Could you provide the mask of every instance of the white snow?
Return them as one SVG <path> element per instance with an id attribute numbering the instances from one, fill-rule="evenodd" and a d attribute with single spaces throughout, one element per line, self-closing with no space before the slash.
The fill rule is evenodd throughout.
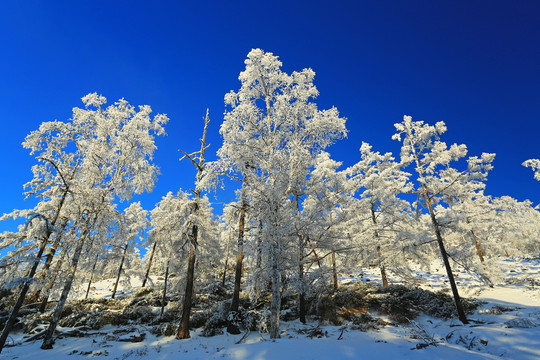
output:
<path id="1" fill-rule="evenodd" d="M 470 325 L 462 325 L 458 320 L 442 320 L 422 315 L 409 325 L 387 326 L 378 331 L 362 332 L 341 326 L 319 325 L 323 336 L 310 338 L 301 330 L 316 328 L 319 324 L 314 321 L 304 325 L 297 321 L 281 322 L 281 339 L 274 341 L 269 340 L 268 334 L 250 333 L 241 344 L 236 344 L 244 335 L 221 335 L 213 337 L 201 337 L 201 330 L 192 330 L 192 338 L 187 340 L 177 340 L 173 337 L 155 337 L 145 326 L 134 326 L 132 330 L 135 334 L 146 333 L 146 338 L 140 343 L 121 342 L 109 335 L 118 328 L 109 325 L 97 331 L 90 331 L 87 337 L 57 339 L 53 350 L 40 350 L 41 341 L 33 341 L 6 348 L 1 352 L 2 359 L 23 359 L 56 360 L 94 358 L 101 359 L 233 359 L 237 360 L 260 359 L 427 359 L 506 359 L 527 360 L 540 359 L 540 287 L 535 280 L 540 278 L 540 260 L 501 261 L 506 283 L 489 288 L 463 271 L 459 272 L 460 290 L 463 295 L 485 301 L 478 311 L 469 316 Z M 422 287 L 431 288 L 445 288 L 443 272 L 433 269 L 428 273 L 418 271 L 417 276 L 423 279 Z M 110 296 L 111 281 L 96 282 L 96 289 L 90 296 L 96 297 Z M 377 272 L 367 270 L 362 277 L 345 278 L 342 282 L 366 280 L 377 281 Z M 7 344 L 21 342 L 26 334 L 14 333 Z M 417 349 L 417 344 L 432 342 L 436 344 Z"/>

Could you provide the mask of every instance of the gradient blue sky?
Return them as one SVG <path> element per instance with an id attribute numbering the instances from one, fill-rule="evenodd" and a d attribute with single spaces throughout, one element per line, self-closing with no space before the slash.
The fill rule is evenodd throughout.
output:
<path id="1" fill-rule="evenodd" d="M 348 120 L 349 137 L 329 149 L 333 157 L 349 165 L 359 160 L 359 150 L 362 140 L 371 143 L 377 151 L 399 153 L 399 143 L 391 140 L 395 123 L 401 121 L 404 114 L 432 123 L 445 120 L 448 130 L 443 140 L 467 144 L 470 156 L 492 151 L 497 154 L 487 185 L 487 193 L 495 196 L 508 195 L 540 204 L 540 182 L 534 181 L 532 171 L 520 165 L 527 158 L 540 158 L 539 136 L 540 130 L 540 3 L 534 1 L 337 1 L 330 5 L 330 1 L 189 1 L 7 1 L 0 3 L 0 101 L 2 132 L 0 147 L 2 155 L 0 213 L 33 206 L 33 201 L 23 201 L 22 185 L 30 180 L 33 158 L 20 146 L 25 136 L 45 121 L 69 119 L 73 107 L 82 106 L 80 98 L 89 92 L 99 92 L 111 102 L 123 97 L 133 105 L 148 104 L 157 112 L 169 114 L 168 136 L 157 140 L 156 161 L 162 172 L 153 194 L 135 197 L 149 210 L 168 192 L 193 187 L 195 173 L 189 162 L 178 162 L 180 148 L 188 152 L 198 150 L 203 116 L 208 106 L 211 119 L 209 161 L 221 144 L 218 132 L 224 110 L 223 95 L 239 88 L 238 73 L 244 69 L 243 61 L 251 48 L 261 48 L 279 56 L 287 72 L 310 67 L 317 73 L 315 82 L 321 94 L 317 101 L 320 108 L 337 107 Z M 220 193 L 218 202 L 230 200 L 230 194 Z M 9 225 L 0 223 L 0 231 Z"/>

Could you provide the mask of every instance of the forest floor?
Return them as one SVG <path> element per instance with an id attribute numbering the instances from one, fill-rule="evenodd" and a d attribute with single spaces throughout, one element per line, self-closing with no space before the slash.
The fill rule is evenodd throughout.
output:
<path id="1" fill-rule="evenodd" d="M 540 359 L 540 259 L 527 260 L 499 260 L 501 271 L 499 284 L 492 287 L 487 286 L 463 270 L 456 269 L 458 286 L 462 296 L 479 300 L 481 304 L 468 317 L 470 324 L 464 325 L 456 319 L 443 319 L 422 313 L 409 322 L 393 321 L 392 315 L 366 310 L 371 318 L 378 319 L 383 326 L 363 330 L 346 321 L 338 326 L 308 316 L 308 323 L 304 325 L 297 320 L 281 321 L 281 339 L 270 340 L 268 334 L 254 331 L 237 335 L 223 334 L 210 337 L 203 336 L 202 328 L 192 330 L 190 340 L 177 340 L 172 336 L 155 335 L 150 326 L 134 322 L 128 325 L 105 325 L 93 330 L 85 329 L 83 336 L 67 336 L 57 339 L 53 350 L 40 350 L 41 340 L 27 341 L 30 335 L 21 331 L 11 334 L 7 343 L 14 346 L 6 347 L 1 354 L 2 359 L 74 360 L 87 358 L 110 359 L 281 359 L 430 359 L 508 359 L 525 360 Z M 446 289 L 448 284 L 442 270 L 434 267 L 429 271 L 418 271 L 415 276 L 421 288 L 433 290 Z M 345 286 L 356 283 L 375 283 L 379 281 L 376 268 L 359 274 L 353 274 L 341 279 L 341 284 Z M 96 284 L 92 297 L 96 298 L 105 297 L 111 282 L 104 281 Z M 68 327 L 59 327 L 60 332 L 68 334 L 75 329 Z"/>

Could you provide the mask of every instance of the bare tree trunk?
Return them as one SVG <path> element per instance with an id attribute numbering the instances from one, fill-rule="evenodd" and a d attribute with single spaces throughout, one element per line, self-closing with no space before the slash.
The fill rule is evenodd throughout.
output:
<path id="1" fill-rule="evenodd" d="M 424 176 L 418 155 L 413 147 L 414 155 L 418 174 L 422 184 L 424 200 L 428 207 L 432 223 L 434 227 L 439 248 L 451 287 L 459 319 L 464 324 L 468 324 L 455 281 L 445 248 L 444 243 L 431 201 L 429 189 L 424 181 Z M 420 199 L 420 191 L 417 198 Z"/>
<path id="2" fill-rule="evenodd" d="M 124 262 L 128 247 L 129 247 L 129 242 L 132 240 L 130 239 L 129 239 L 127 244 L 124 247 L 118 272 L 114 287 L 113 289 L 111 298 L 114 299 L 116 294 L 119 281 L 123 267 Z"/>
<path id="3" fill-rule="evenodd" d="M 229 254 L 230 250 L 231 236 L 232 227 L 231 229 L 230 227 L 229 232 L 227 247 L 226 256 L 224 270 L 222 280 L 222 286 L 225 286 L 226 275 L 227 271 Z"/>
<path id="4" fill-rule="evenodd" d="M 230 311 L 238 311 L 239 301 L 239 296 L 241 284 L 242 271 L 243 251 L 243 247 L 245 224 L 245 209 L 246 205 L 243 201 L 240 213 L 239 222 L 238 245 L 238 249 L 236 265 L 235 270 L 235 284 L 233 294 Z"/>
<path id="5" fill-rule="evenodd" d="M 232 300 L 230 310 L 230 312 L 238 312 L 239 304 L 239 296 L 241 285 L 242 271 L 243 251 L 243 247 L 245 224 L 245 218 L 246 202 L 242 198 L 242 203 L 240 211 L 239 221 L 238 244 L 238 249 L 236 265 L 235 270 L 235 281 Z M 232 334 L 239 334 L 240 331 L 237 325 L 231 322 L 228 323 L 227 331 Z"/>
<path id="6" fill-rule="evenodd" d="M 484 261 L 484 256 L 486 255 L 481 243 L 480 242 L 477 237 L 471 229 L 472 236 L 473 235 L 477 252 L 478 255 L 481 262 L 483 263 Z"/>
<path id="7" fill-rule="evenodd" d="M 150 256 L 149 261 L 146 272 L 145 277 L 143 281 L 142 286 L 144 288 L 147 282 L 149 275 L 150 270 L 151 268 L 152 262 L 154 255 L 157 243 L 158 242 L 154 242 Z"/>
<path id="8" fill-rule="evenodd" d="M 272 283 L 272 297 L 270 307 L 270 338 L 275 339 L 280 338 L 279 329 L 281 301 L 281 275 L 279 267 L 280 254 L 279 253 L 279 246 L 278 239 L 274 238 L 272 241 L 271 259 Z"/>
<path id="9" fill-rule="evenodd" d="M 298 229 L 297 237 L 298 247 L 298 279 L 299 283 L 298 296 L 298 306 L 299 318 L 304 325 L 306 322 L 305 292 L 304 275 L 304 247 L 305 245 L 304 238 L 300 232 L 300 229 Z M 299 196 L 295 194 L 296 207 L 298 220 L 301 221 L 301 214 L 299 206 Z"/>
<path id="10" fill-rule="evenodd" d="M 12 310 L 9 318 L 5 325 L 0 338 L 0 354 L 5 344 L 5 343 L 15 321 L 29 288 L 29 282 L 30 281 L 26 281 L 21 290 L 19 297 Z M 35 274 L 45 247 L 49 239 L 51 233 L 49 232 L 43 240 L 35 260 L 34 265 L 27 276 L 30 280 Z M 65 190 L 64 189 L 54 216 L 50 223 L 53 227 L 56 224 L 68 193 L 69 193 L 69 184 L 64 181 Z M 74 177 L 79 164 L 80 157 L 79 157 L 70 177 L 71 181 Z M 59 171 L 57 167 L 51 162 L 57 171 Z M 63 176 L 61 180 L 65 180 Z"/>
<path id="11" fill-rule="evenodd" d="M 377 247 L 378 262 L 381 275 L 382 283 L 383 283 L 383 287 L 388 287 L 389 284 L 387 278 L 385 267 L 381 260 L 382 258 L 381 246 L 379 244 Z"/>
<path id="12" fill-rule="evenodd" d="M 478 238 L 474 232 L 475 231 L 471 229 L 470 232 L 474 240 L 477 253 L 481 262 L 483 263 L 484 261 L 484 256 L 486 256 L 485 252 Z M 466 223 L 469 224 L 470 224 L 470 219 L 468 218 L 466 218 Z"/>
<path id="13" fill-rule="evenodd" d="M 383 286 L 384 287 L 388 287 L 388 282 L 385 267 L 382 261 L 382 254 L 381 247 L 379 243 L 380 241 L 379 234 L 377 229 L 374 229 L 374 232 L 375 240 L 378 245 L 377 244 L 377 249 L 378 263 L 381 275 Z M 375 206 L 373 202 L 371 202 L 371 208 L 372 222 L 376 227 L 377 223 L 375 213 Z"/>
<path id="14" fill-rule="evenodd" d="M 311 241 L 309 235 L 308 235 L 306 239 L 310 246 L 311 252 L 313 252 L 315 258 L 317 263 L 319 269 L 321 266 L 320 258 L 318 255 L 316 251 L 316 248 Z"/>
<path id="15" fill-rule="evenodd" d="M 304 257 L 304 242 L 302 236 L 298 236 L 299 253 L 298 254 L 299 259 L 298 266 L 299 283 L 298 305 L 299 317 L 300 321 L 304 324 L 306 323 L 306 316 L 305 295 L 304 272 L 304 263 L 303 265 Z"/>
<path id="16" fill-rule="evenodd" d="M 334 292 L 338 290 L 338 278 L 337 274 L 336 257 L 334 243 L 333 239 L 332 238 L 331 245 L 332 249 L 331 250 L 331 260 L 332 270 L 333 288 Z M 331 226 L 332 226 L 332 212 L 331 209 L 329 213 Z"/>
<path id="17" fill-rule="evenodd" d="M 71 266 L 70 271 L 64 285 L 64 287 L 57 306 L 54 313 L 48 328 L 47 328 L 44 339 L 40 349 L 52 349 L 54 342 L 53 336 L 56 328 L 60 319 L 63 309 L 72 286 L 80 257 L 86 237 L 90 230 L 88 226 L 85 230 L 80 239 L 74 252 Z"/>
<path id="18" fill-rule="evenodd" d="M 56 234 L 55 239 L 47 255 L 46 256 L 46 260 L 40 275 L 38 278 L 39 282 L 43 282 L 49 273 L 50 267 L 55 254 L 61 241 L 62 235 L 67 225 L 68 220 L 66 219 L 62 221 L 60 227 L 60 231 Z M 41 291 L 42 291 L 43 287 L 37 287 L 32 296 L 32 298 L 36 301 L 39 299 Z"/>
<path id="19" fill-rule="evenodd" d="M 339 286 L 338 281 L 337 271 L 336 260 L 336 254 L 332 245 L 331 258 L 332 270 L 333 288 L 334 292 L 337 291 Z"/>
<path id="20" fill-rule="evenodd" d="M 43 239 L 35 259 L 34 263 L 27 276 L 27 280 L 22 287 L 18 298 L 3 329 L 0 339 L 0 353 L 2 351 L 8 336 L 16 320 L 19 311 L 23 303 L 30 286 L 30 281 L 34 276 L 37 270 L 37 268 L 41 260 L 42 255 L 52 232 L 49 231 Z M 49 225 L 48 220 L 46 220 L 48 225 L 55 226 L 57 220 L 58 220 L 60 212 L 65 201 L 68 192 L 68 188 L 63 193 L 53 218 Z"/>
<path id="21" fill-rule="evenodd" d="M 190 317 L 191 313 L 193 292 L 194 284 L 194 272 L 196 256 L 195 252 L 195 248 L 194 244 L 190 244 L 190 249 L 188 263 L 187 279 L 183 302 L 182 309 L 181 319 L 179 327 L 177 332 L 176 339 L 185 339 L 190 338 Z M 196 244 L 197 239 L 198 229 L 195 224 L 193 227 L 193 236 Z"/>
<path id="22" fill-rule="evenodd" d="M 85 297 L 86 300 L 88 298 L 89 292 L 91 288 L 91 284 L 93 279 L 94 272 L 96 267 L 99 256 L 96 256 L 96 258 L 91 271 L 91 274 L 87 289 Z"/>
<path id="23" fill-rule="evenodd" d="M 66 244 L 63 249 L 62 254 L 58 260 L 52 273 L 53 275 L 51 279 L 50 280 L 42 299 L 41 302 L 39 310 L 40 314 L 45 312 L 49 297 L 52 290 L 56 281 L 58 274 L 65 258 L 69 250 L 69 248 Z"/>
<path id="24" fill-rule="evenodd" d="M 262 222 L 263 221 L 259 220 L 259 225 L 256 243 L 257 245 L 256 254 L 256 264 L 254 285 L 255 287 L 256 301 L 260 298 L 262 287 L 260 283 L 260 274 L 262 263 L 262 233 L 263 227 Z"/>
<path id="25" fill-rule="evenodd" d="M 198 229 L 197 225 L 193 225 L 190 246 L 186 286 L 182 308 L 182 313 L 179 328 L 178 327 L 176 338 L 179 339 L 185 339 L 190 338 L 190 319 L 194 286 L 194 278 L 196 255 L 195 251 L 198 245 Z M 198 186 L 202 178 L 205 164 L 206 137 L 208 125 L 210 121 L 208 111 L 208 109 L 204 121 L 203 136 L 201 140 L 201 148 L 198 162 L 190 155 L 186 153 L 183 154 L 193 162 L 191 163 L 199 170 L 196 177 L 195 202 L 194 214 L 199 211 L 199 203 L 201 195 L 201 192 Z"/>
<path id="26" fill-rule="evenodd" d="M 164 281 L 164 287 L 163 291 L 161 308 L 160 319 L 163 317 L 164 309 L 164 308 L 166 305 L 167 298 L 166 296 L 167 290 L 167 286 L 169 270 L 171 254 L 171 252 L 169 252 L 168 258 L 167 260 L 165 276 Z"/>
<path id="27" fill-rule="evenodd" d="M 437 239 L 441 255 L 444 263 L 451 287 L 454 298 L 459 319 L 464 324 L 468 324 L 468 323 L 461 301 L 455 281 L 445 248 L 439 225 L 437 220 L 432 206 L 430 197 L 425 184 L 424 183 L 425 195 L 425 200 L 428 206 L 433 226 L 434 226 Z"/>
<path id="28" fill-rule="evenodd" d="M 17 318 L 18 312 L 23 304 L 26 294 L 30 286 L 30 279 L 32 279 L 35 273 L 48 240 L 50 233 L 48 233 L 42 240 L 42 242 L 35 259 L 32 268 L 31 268 L 26 280 L 24 283 L 19 296 L 15 304 L 5 325 L 0 338 L 0 354 L 4 346 L 8 336 Z"/>

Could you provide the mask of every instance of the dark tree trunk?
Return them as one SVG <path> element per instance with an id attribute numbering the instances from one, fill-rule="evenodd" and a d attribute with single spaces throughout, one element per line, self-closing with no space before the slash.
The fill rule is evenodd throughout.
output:
<path id="1" fill-rule="evenodd" d="M 331 261 L 332 269 L 333 289 L 335 293 L 338 289 L 338 278 L 337 274 L 336 257 L 333 239 L 332 240 Z M 329 214 L 330 216 L 330 222 L 332 225 L 332 212 L 331 210 Z"/>
<path id="2" fill-rule="evenodd" d="M 48 328 L 45 333 L 45 337 L 43 342 L 41 346 L 42 349 L 52 349 L 54 342 L 53 336 L 65 304 L 73 283 L 78 264 L 85 240 L 89 232 L 89 226 L 82 235 L 75 249 L 69 274 L 65 282 L 64 287 L 57 306 L 54 313 Z"/>
<path id="3" fill-rule="evenodd" d="M 150 256 L 149 261 L 146 272 L 145 277 L 143 281 L 142 285 L 143 289 L 146 285 L 151 267 L 153 258 L 155 251 L 157 243 L 158 242 L 154 242 Z"/>
<path id="4" fill-rule="evenodd" d="M 169 251 L 168 259 L 167 260 L 165 276 L 164 281 L 164 287 L 163 291 L 161 308 L 160 319 L 163 317 L 164 309 L 166 305 L 167 301 L 167 295 L 166 297 L 167 291 L 167 287 L 169 270 L 171 254 Z"/>
<path id="5" fill-rule="evenodd" d="M 422 184 L 423 191 L 418 193 L 418 199 L 420 199 L 421 192 L 427 205 L 435 232 L 439 248 L 448 277 L 455 302 L 459 320 L 464 324 L 468 324 L 455 281 L 444 244 L 439 225 L 435 215 L 430 196 L 430 192 L 424 179 L 424 175 L 418 155 L 413 146 L 414 155 L 418 174 Z"/>
<path id="6" fill-rule="evenodd" d="M 241 209 L 239 223 L 238 249 L 237 258 L 235 269 L 235 281 L 233 294 L 230 311 L 238 311 L 239 303 L 239 296 L 241 285 L 242 272 L 243 250 L 243 246 L 245 223 L 245 204 L 243 204 Z"/>
<path id="7" fill-rule="evenodd" d="M 338 279 L 337 272 L 336 259 L 335 252 L 332 248 L 331 256 L 332 270 L 333 288 L 334 292 L 338 290 Z"/>
<path id="8" fill-rule="evenodd" d="M 0 337 L 0 354 L 4 346 L 8 336 L 17 318 L 18 312 L 23 304 L 26 295 L 29 289 L 30 285 L 30 279 L 34 276 L 44 250 L 48 240 L 50 233 L 45 237 L 43 238 L 42 242 L 35 259 L 32 267 L 28 275 L 28 279 L 24 283 L 22 287 L 18 298 L 11 312 L 7 322 L 5 324 L 4 328 Z"/>
<path id="9" fill-rule="evenodd" d="M 123 267 L 123 266 L 125 259 L 126 254 L 128 249 L 130 240 L 128 240 L 128 242 L 124 247 L 118 272 L 114 287 L 113 289 L 111 298 L 114 299 L 116 294 L 119 281 Z"/>
<path id="10" fill-rule="evenodd" d="M 269 331 L 271 339 L 275 339 L 280 338 L 279 329 L 279 319 L 281 304 L 281 273 L 279 267 L 279 263 L 280 257 L 278 240 L 274 238 L 272 241 L 273 242 L 271 252 L 271 267 L 272 271 L 271 275 L 272 281 L 272 297 L 270 307 L 270 327 Z"/>
<path id="11" fill-rule="evenodd" d="M 198 226 L 193 224 L 188 263 L 188 268 L 186 280 L 186 287 L 183 301 L 181 318 L 176 337 L 178 339 L 185 339 L 190 338 L 190 319 L 194 286 L 194 279 L 196 256 L 196 250 L 198 246 Z M 206 137 L 208 125 L 210 121 L 207 109 L 206 117 L 204 119 L 204 123 L 203 136 L 201 140 L 201 147 L 198 164 L 191 155 L 184 153 L 192 162 L 192 163 L 198 170 L 196 184 L 198 185 L 202 179 L 205 163 Z M 200 189 L 196 188 L 195 193 L 195 206 L 193 210 L 196 214 L 199 210 L 199 203 L 201 195 Z"/>
<path id="12" fill-rule="evenodd" d="M 306 311 L 305 300 L 304 269 L 304 263 L 303 265 L 304 257 L 304 243 L 302 237 L 298 235 L 299 249 L 299 255 L 298 253 L 299 260 L 298 267 L 299 283 L 298 304 L 299 317 L 300 321 L 304 324 L 306 323 Z"/>
<path id="13" fill-rule="evenodd" d="M 222 280 L 222 286 L 225 286 L 226 275 L 228 266 L 228 261 L 230 248 L 231 236 L 231 228 L 229 231 L 226 256 L 224 270 Z"/>
<path id="14" fill-rule="evenodd" d="M 243 251 L 243 247 L 245 224 L 245 212 L 246 204 L 243 200 L 240 211 L 239 222 L 238 245 L 238 250 L 235 271 L 235 280 L 232 300 L 230 310 L 230 312 L 238 312 L 239 304 L 239 296 L 241 285 L 242 271 Z M 239 334 L 240 331 L 237 325 L 231 322 L 228 323 L 227 331 L 232 334 Z"/>
<path id="15" fill-rule="evenodd" d="M 55 239 L 47 255 L 46 256 L 46 260 L 44 264 L 43 269 L 39 277 L 39 282 L 43 283 L 46 278 L 49 274 L 49 270 L 55 254 L 61 242 L 62 235 L 67 225 L 67 219 L 61 222 L 59 233 L 56 234 Z M 43 287 L 37 287 L 32 296 L 33 300 L 38 302 Z"/>
<path id="16" fill-rule="evenodd" d="M 99 256 L 96 256 L 96 258 L 91 271 L 91 275 L 89 281 L 85 297 L 86 300 L 88 298 L 89 292 L 90 291 L 93 278 L 94 273 L 97 263 Z"/>
<path id="17" fill-rule="evenodd" d="M 49 282 L 40 304 L 39 312 L 44 313 L 47 305 L 50 294 L 54 286 L 57 277 L 64 260 L 65 256 L 66 256 L 69 249 L 66 245 L 62 252 L 62 254 L 57 262 L 53 271 L 53 275 Z"/>
<path id="18" fill-rule="evenodd" d="M 385 267 L 382 261 L 382 254 L 381 247 L 378 243 L 380 242 L 379 233 L 377 229 L 374 230 L 375 242 L 378 244 L 377 246 L 378 265 L 380 270 L 383 287 L 388 287 L 388 282 Z M 375 210 L 375 206 L 373 202 L 371 204 L 371 209 L 372 221 L 374 225 L 377 225 Z"/>
<path id="19" fill-rule="evenodd" d="M 298 254 L 298 279 L 299 283 L 298 294 L 298 310 L 300 320 L 304 325 L 306 322 L 305 292 L 304 275 L 304 247 L 305 245 L 304 238 L 300 232 L 300 229 L 297 230 Z M 301 221 L 301 214 L 299 206 L 299 196 L 295 195 L 297 215 L 299 222 Z M 299 223 L 299 224 L 301 228 L 301 223 Z"/>
<path id="20" fill-rule="evenodd" d="M 41 260 L 42 255 L 50 237 L 51 233 L 49 231 L 43 239 L 35 259 L 34 263 L 27 276 L 27 280 L 22 287 L 18 298 L 13 308 L 0 336 L 0 353 L 2 351 L 8 336 L 16 320 L 19 311 L 23 303 L 30 286 L 29 280 L 33 278 L 37 270 L 37 268 Z M 68 192 L 68 188 L 63 193 L 53 218 L 49 225 L 54 226 L 59 217 L 60 212 L 65 201 Z"/>
<path id="21" fill-rule="evenodd" d="M 452 271 L 449 261 L 448 256 L 445 249 L 443 239 L 441 234 L 439 225 L 435 215 L 427 189 L 424 183 L 425 195 L 425 200 L 428 206 L 432 223 L 434 227 L 438 244 L 442 258 L 444 263 L 451 287 L 454 298 L 459 319 L 463 324 L 468 324 L 468 323 L 461 301 Z"/>
<path id="22" fill-rule="evenodd" d="M 190 318 L 192 305 L 192 301 L 194 285 L 194 273 L 196 256 L 195 251 L 195 246 L 193 243 L 190 245 L 190 249 L 188 263 L 187 279 L 182 308 L 181 321 L 177 332 L 176 339 L 185 339 L 190 338 Z M 196 225 L 193 225 L 193 242 L 196 243 L 197 241 L 198 229 Z"/>
<path id="23" fill-rule="evenodd" d="M 382 258 L 382 254 L 380 245 L 378 245 L 377 248 L 378 259 L 379 267 L 381 275 L 383 286 L 384 287 L 388 287 L 389 284 L 387 278 L 385 267 L 381 260 Z"/>

